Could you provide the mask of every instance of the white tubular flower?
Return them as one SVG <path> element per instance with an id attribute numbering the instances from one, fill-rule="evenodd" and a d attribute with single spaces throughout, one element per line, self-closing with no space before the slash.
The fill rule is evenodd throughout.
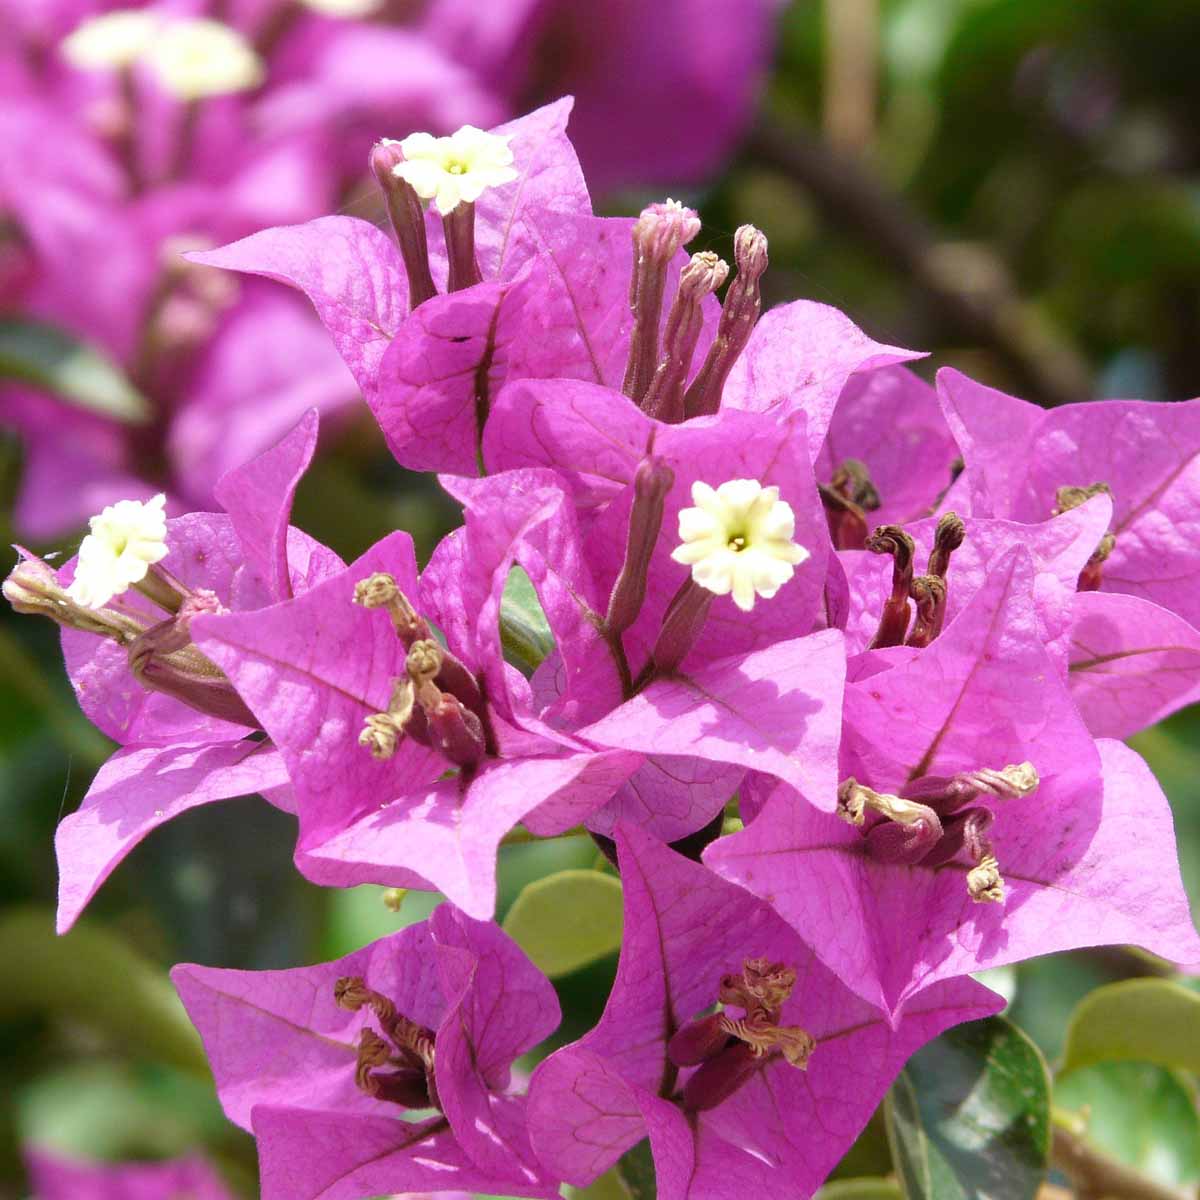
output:
<path id="1" fill-rule="evenodd" d="M 396 164 L 392 172 L 407 182 L 422 199 L 433 200 L 439 213 L 447 216 L 462 202 L 474 202 L 487 188 L 514 181 L 519 175 L 512 165 L 514 157 L 508 146 L 509 137 L 488 133 L 470 125 L 465 125 L 449 137 L 436 138 L 427 133 L 415 133 L 401 140 L 399 145 L 405 161 Z"/>
<path id="2" fill-rule="evenodd" d="M 338 18 L 354 19 L 369 16 L 378 10 L 382 4 L 382 0 L 300 0 L 306 7 L 322 15 Z"/>
<path id="3" fill-rule="evenodd" d="M 793 542 L 794 514 L 790 504 L 780 500 L 777 486 L 764 487 L 756 480 L 736 479 L 721 484 L 716 490 L 699 480 L 692 485 L 692 498 L 696 507 L 682 509 L 679 514 L 680 545 L 671 553 L 674 560 L 691 567 L 693 581 L 717 595 L 731 594 L 739 609 L 750 612 L 757 596 L 769 600 L 794 575 L 794 567 L 809 558 L 809 551 Z"/>
<path id="4" fill-rule="evenodd" d="M 129 67 L 145 53 L 160 28 L 161 16 L 144 10 L 118 10 L 84 21 L 62 41 L 60 48 L 67 61 L 75 67 L 86 70 L 115 70 Z"/>
<path id="5" fill-rule="evenodd" d="M 165 90 L 180 100 L 194 101 L 210 97 L 232 94 L 258 86 L 264 76 L 264 65 L 250 43 L 233 28 L 213 19 L 177 19 L 168 23 L 146 48 L 143 59 Z"/>
<path id="6" fill-rule="evenodd" d="M 124 500 L 107 507 L 90 521 L 90 532 L 81 543 L 73 581 L 66 590 L 70 598 L 83 607 L 98 609 L 145 577 L 150 565 L 163 559 L 169 551 L 166 545 L 165 495 L 159 494 L 147 502 Z"/>

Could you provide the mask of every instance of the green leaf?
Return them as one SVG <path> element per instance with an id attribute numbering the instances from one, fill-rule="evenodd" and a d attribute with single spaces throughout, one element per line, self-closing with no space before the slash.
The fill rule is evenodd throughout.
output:
<path id="1" fill-rule="evenodd" d="M 652 1151 L 648 1137 L 644 1138 L 620 1158 L 616 1169 L 632 1200 L 656 1200 L 657 1194 L 656 1175 Z"/>
<path id="2" fill-rule="evenodd" d="M 1173 1071 L 1149 1063 L 1115 1062 L 1092 1065 L 1071 1072 L 1056 1081 L 1054 1099 L 1058 1108 L 1086 1111 L 1086 1139 L 1133 1168 L 1167 1186 L 1186 1184 L 1200 1178 L 1200 1121 L 1190 1092 Z"/>
<path id="3" fill-rule="evenodd" d="M 518 943 L 538 968 L 551 978 L 567 974 L 616 950 L 620 947 L 622 928 L 621 888 L 617 878 L 587 869 L 568 869 L 535 881 L 524 888 L 505 917 L 503 927 Z"/>
<path id="4" fill-rule="evenodd" d="M 1164 979 L 1134 979 L 1096 989 L 1079 1004 L 1069 1022 L 1063 1068 L 1065 1072 L 1098 1062 L 1136 1060 L 1200 1072 L 1200 996 L 1179 985 Z"/>
<path id="5" fill-rule="evenodd" d="M 894 1180 L 879 1178 L 854 1178 L 835 1181 L 825 1185 L 817 1194 L 815 1200 L 904 1200 L 904 1194 L 900 1186 Z"/>
<path id="6" fill-rule="evenodd" d="M 43 909 L 9 909 L 0 920 L 0 960 L 20 976 L 0 991 L 0 1019 L 18 1016 L 48 1016 L 70 1025 L 90 1028 L 133 1056 L 158 1060 L 207 1077 L 208 1065 L 196 1033 L 166 976 L 101 927 L 84 922 L 62 937 L 55 937 L 52 913 Z"/>
<path id="7" fill-rule="evenodd" d="M 565 1194 L 569 1200 L 630 1200 L 631 1194 L 621 1177 L 617 1169 L 613 1168 L 601 1176 L 586 1188 L 578 1188 L 568 1185 Z"/>
<path id="8" fill-rule="evenodd" d="M 500 622 L 502 646 L 508 661 L 530 674 L 555 648 L 554 638 L 532 582 L 526 572 L 518 566 L 514 566 L 509 573 L 501 603 Z"/>
<path id="9" fill-rule="evenodd" d="M 1033 1042 L 1011 1022 L 996 1017 L 957 1026 L 913 1056 L 888 1095 L 887 1114 L 889 1138 L 903 1191 L 908 1200 L 964 1200 L 985 1195 L 991 1200 L 1033 1200 L 1042 1179 L 1049 1147 L 1050 1098 L 1047 1065 Z"/>
<path id="10" fill-rule="evenodd" d="M 50 392 L 80 408 L 117 421 L 133 424 L 147 422 L 152 414 L 150 406 L 117 365 L 102 353 L 54 326 L 22 320 L 0 320 L 0 377 L 24 381 Z"/>

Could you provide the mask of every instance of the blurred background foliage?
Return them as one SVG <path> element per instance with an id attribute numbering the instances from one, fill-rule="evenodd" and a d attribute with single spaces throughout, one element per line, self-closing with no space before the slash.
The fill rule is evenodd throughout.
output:
<path id="1" fill-rule="evenodd" d="M 1102 396 L 1178 400 L 1200 392 L 1200 4 L 1191 0 L 799 0 L 787 8 L 760 119 L 738 158 L 709 190 L 687 194 L 707 220 L 697 245 L 727 250 L 735 225 L 750 220 L 771 237 L 770 303 L 803 295 L 841 307 L 878 339 L 930 350 L 926 373 L 947 362 L 1043 404 Z M 77 804 L 109 747 L 74 706 L 50 625 L 17 618 L 5 607 L 0 613 L 0 956 L 0 1196 L 22 1196 L 19 1144 L 31 1140 L 94 1157 L 160 1157 L 201 1146 L 247 1196 L 254 1193 L 253 1145 L 221 1118 L 196 1042 L 165 984 L 165 967 L 182 960 L 241 967 L 277 967 L 336 957 L 431 911 L 430 896 L 386 897 L 380 888 L 319 891 L 291 868 L 292 820 L 252 797 L 191 812 L 157 832 L 115 872 L 75 934 L 52 939 L 54 824 Z M 1016 1048 L 1042 1075 L 1054 1064 L 1053 1122 L 1180 1193 L 1200 1181 L 1200 1128 L 1196 1106 L 1195 1013 L 1161 1026 L 1170 1045 L 1071 1057 L 1072 1013 L 1113 996 L 1118 1016 L 1097 1033 L 1138 1024 L 1146 997 L 1096 989 L 1161 974 L 1161 964 L 1120 950 L 1058 956 L 998 972 L 987 981 L 1011 998 L 1010 1016 L 1038 1049 Z M 500 910 L 519 937 L 541 930 L 533 955 L 555 973 L 566 1017 L 561 1039 L 577 1037 L 600 1013 L 613 971 L 619 912 L 590 840 L 570 838 L 504 849 Z M 394 465 L 368 418 L 341 430 L 301 487 L 294 522 L 350 558 L 396 526 L 412 531 L 423 558 L 455 518 L 452 504 Z M 1134 739 L 1172 798 L 1188 894 L 1200 904 L 1200 721 L 1186 712 Z M 915 1110 L 877 1118 L 838 1173 L 847 1177 L 889 1175 Z M 587 889 L 586 922 L 546 935 L 542 912 L 572 909 L 526 885 L 562 870 L 553 887 Z M 9 512 L 22 457 L 15 441 L 0 442 L 0 501 Z M 894 1183 L 834 1183 L 828 1197 L 896 1197 Z M 655 193 L 600 198 L 606 212 L 630 212 Z M 1028 1177 L 1012 1166 L 1005 1196 L 1030 1195 Z M 906 1074 L 951 1070 L 919 1058 Z M 623 1194 L 610 1180 L 592 1190 L 595 1197 Z"/>

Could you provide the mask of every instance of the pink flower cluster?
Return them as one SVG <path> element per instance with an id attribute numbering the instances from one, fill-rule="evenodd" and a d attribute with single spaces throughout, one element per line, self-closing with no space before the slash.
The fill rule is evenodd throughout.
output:
<path id="1" fill-rule="evenodd" d="M 705 178 L 729 152 L 748 120 L 771 52 L 778 0 L 715 0 L 700 23 L 682 0 L 645 5 L 609 0 L 583 5 L 561 0 L 495 0 L 482 15 L 477 0 L 125 0 L 0 0 L 0 313 L 50 322 L 99 349 L 122 368 L 149 404 L 138 425 L 65 403 L 30 384 L 0 386 L 0 426 L 21 436 L 26 470 L 14 517 L 23 537 L 47 539 L 63 535 L 111 501 L 166 492 L 172 513 L 212 507 L 214 485 L 224 472 L 277 441 L 309 407 L 330 415 L 352 412 L 357 393 L 352 379 L 300 300 L 279 287 L 199 268 L 180 257 L 182 250 L 219 246 L 254 230 L 338 210 L 369 211 L 374 201 L 364 184 L 367 152 L 380 133 L 421 127 L 447 133 L 468 121 L 487 126 L 514 112 L 519 100 L 574 91 L 579 98 L 584 153 L 596 186 Z M 172 58 L 132 51 L 152 21 L 182 50 Z"/>
<path id="2" fill-rule="evenodd" d="M 285 282 L 307 294 L 402 465 L 436 472 L 465 515 L 420 572 L 407 534 L 392 533 L 348 566 L 289 524 L 289 502 L 317 442 L 316 414 L 216 486 L 223 510 L 168 520 L 165 556 L 105 609 L 85 610 L 69 594 L 74 571 L 23 558 L 4 587 L 14 606 L 61 622 L 68 668 L 84 711 L 122 745 L 58 834 L 63 929 L 137 840 L 184 808 L 256 791 L 297 816 L 296 867 L 319 884 L 431 888 L 448 897 L 429 919 L 334 964 L 262 973 L 179 966 L 175 982 L 204 1040 L 227 1114 L 258 1137 L 266 1200 L 457 1189 L 539 1196 L 590 1183 L 648 1134 L 663 1200 L 811 1195 L 860 1131 L 911 1052 L 944 1029 L 1001 1007 L 971 973 L 1057 950 L 1130 942 L 1177 963 L 1200 963 L 1200 946 L 1179 878 L 1168 802 L 1144 762 L 1121 741 L 1200 695 L 1200 541 L 1192 531 L 1200 486 L 1200 405 L 1103 402 L 1045 412 L 944 370 L 933 389 L 903 365 L 919 354 L 875 342 L 834 309 L 800 300 L 759 315 L 767 240 L 750 226 L 736 232 L 731 267 L 709 251 L 688 255 L 698 216 L 670 201 L 629 220 L 594 217 L 559 102 L 493 131 L 511 151 L 511 176 L 440 217 L 394 167 L 414 161 L 388 143 L 372 152 L 396 235 L 340 215 L 258 233 L 194 260 Z M 516 1082 L 510 1066 L 558 1025 L 554 990 L 492 920 L 498 845 L 517 825 L 544 837 L 584 824 L 615 863 L 624 889 L 624 939 L 614 988 L 599 1024 Z M 547 638 L 513 638 L 520 620 L 544 620 Z"/>

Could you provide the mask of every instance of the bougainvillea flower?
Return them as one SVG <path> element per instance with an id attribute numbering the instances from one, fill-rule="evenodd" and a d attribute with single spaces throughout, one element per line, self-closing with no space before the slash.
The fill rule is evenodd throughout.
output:
<path id="1" fill-rule="evenodd" d="M 806 637 L 823 626 L 828 535 L 809 466 L 801 413 L 786 420 L 732 410 L 670 426 L 654 421 L 623 395 L 579 381 L 525 381 L 508 386 L 493 418 L 485 452 L 532 427 L 543 461 L 558 471 L 510 471 L 482 481 L 442 480 L 481 522 L 523 478 L 529 486 L 569 487 L 576 497 L 609 496 L 607 504 L 572 515 L 566 496 L 556 519 L 529 533 L 517 559 L 535 581 L 559 650 L 534 679 L 535 693 L 544 697 L 540 718 L 594 743 L 644 753 L 649 759 L 609 807 L 593 817 L 593 828 L 605 833 L 624 815 L 671 841 L 703 826 L 721 809 L 747 768 L 774 772 L 817 799 L 828 781 L 837 734 L 837 697 L 842 671 L 841 637 L 830 633 Z M 794 541 L 810 553 L 772 598 L 760 598 L 747 613 L 729 595 L 710 599 L 681 660 L 646 684 L 690 571 L 672 556 L 680 544 L 681 516 L 694 502 L 697 484 L 717 488 L 732 479 L 780 489 L 777 496 L 791 508 Z M 636 558 L 641 592 L 634 609 L 618 621 L 625 582 Z M 595 458 L 585 451 L 601 428 L 607 432 L 606 453 Z M 563 563 L 561 544 L 581 540 L 587 551 Z M 643 493 L 648 470 L 662 479 L 655 500 Z M 553 548 L 539 541 L 552 529 L 559 541 Z"/>
<path id="2" fill-rule="evenodd" d="M 553 1031 L 561 1017 L 553 988 L 506 934 L 443 903 L 431 917 L 335 962 L 291 970 L 247 972 L 182 965 L 171 976 L 204 1042 L 225 1113 L 258 1138 L 263 1200 L 344 1200 L 397 1191 L 454 1189 L 534 1196 L 558 1195 L 530 1149 L 523 1098 L 511 1090 L 510 1065 Z"/>
<path id="3" fill-rule="evenodd" d="M 766 900 L 810 942 L 823 962 L 863 998 L 898 1016 L 933 983 L 983 968 L 1074 947 L 1131 942 L 1176 961 L 1194 961 L 1200 948 L 1178 873 L 1169 806 L 1143 761 L 1118 742 L 1093 741 L 1040 641 L 1030 556 L 1018 547 L 992 568 L 991 576 L 951 626 L 928 649 L 847 686 L 839 799 L 860 805 L 846 824 L 779 788 L 746 830 L 709 847 L 707 864 Z M 844 915 L 834 927 L 826 919 L 831 909 Z"/>
<path id="4" fill-rule="evenodd" d="M 535 723 L 526 685 L 502 660 L 498 618 L 503 591 L 523 528 L 540 520 L 544 497 L 511 495 L 508 504 L 443 541 L 419 583 L 411 540 L 405 532 L 392 534 L 323 585 L 267 610 L 197 618 L 194 632 L 200 646 L 223 669 L 285 758 L 295 789 L 300 830 L 297 863 L 318 882 L 345 885 L 367 881 L 440 889 L 473 916 L 490 917 L 495 903 L 495 861 L 500 840 L 521 820 L 539 832 L 557 833 L 574 826 L 604 801 L 637 763 L 637 756 L 605 751 Z M 431 640 L 430 625 L 445 633 L 446 649 Z"/>
<path id="5" fill-rule="evenodd" d="M 802 939 L 762 902 L 633 828 L 620 826 L 616 834 L 624 897 L 624 939 L 613 989 L 598 1027 L 541 1063 L 530 1081 L 529 1122 L 534 1148 L 545 1166 L 576 1186 L 586 1186 L 648 1133 L 656 1164 L 658 1195 L 665 1200 L 707 1200 L 751 1194 L 809 1197 L 864 1126 L 895 1074 L 918 1047 L 953 1024 L 995 1012 L 1001 1001 L 970 979 L 949 980 L 928 989 L 894 1026 L 825 968 Z M 725 1010 L 708 1016 L 719 999 Z"/>
<path id="6" fill-rule="evenodd" d="M 963 518 L 964 532 L 961 543 L 953 552 L 946 574 L 945 623 L 953 621 L 990 577 L 995 567 L 1015 546 L 1024 546 L 1030 553 L 1035 569 L 1035 592 L 1040 635 L 1053 660 L 1061 667 L 1066 664 L 1075 612 L 1077 580 L 1110 525 L 1112 508 L 1108 497 L 1100 495 L 1052 519 L 1034 525 L 969 517 Z M 876 632 L 890 588 L 892 565 L 888 557 L 861 550 L 844 550 L 838 555 L 848 576 L 850 603 L 846 628 L 848 652 L 853 654 L 865 649 Z M 931 556 L 939 523 L 936 518 L 925 518 L 902 526 L 916 546 L 915 561 L 923 566 Z"/>
<path id="7" fill-rule="evenodd" d="M 123 857 L 158 825 L 197 805 L 260 791 L 285 804 L 287 774 L 282 756 L 258 731 L 258 726 L 225 677 L 195 649 L 190 627 L 198 612 L 262 607 L 304 588 L 342 566 L 336 555 L 287 525 L 292 495 L 316 445 L 317 419 L 314 412 L 275 448 L 223 479 L 219 491 L 226 514 L 197 513 L 165 522 L 166 555 L 135 586 L 101 609 L 73 608 L 69 588 L 77 563 L 69 561 L 58 574 L 36 561 L 18 563 L 5 586 L 5 594 L 20 610 L 52 616 L 63 624 L 63 652 L 79 704 L 95 725 L 122 745 L 98 772 L 79 810 L 62 820 L 55 837 L 60 873 L 58 929 L 67 930 Z"/>
<path id="8" fill-rule="evenodd" d="M 943 369 L 937 379 L 948 422 L 960 446 L 965 464 L 963 478 L 972 513 L 1033 523 L 1042 521 L 1064 506 L 1060 490 L 1105 486 L 1113 501 L 1112 545 L 1100 568 L 1097 591 L 1137 595 L 1180 615 L 1194 626 L 1200 625 L 1200 543 L 1191 534 L 1200 482 L 1200 400 L 1169 404 L 1128 401 L 1109 401 L 1069 405 L 1047 411 L 974 382 L 957 372 Z"/>
<path id="9" fill-rule="evenodd" d="M 144 1162 L 111 1164 L 68 1159 L 40 1148 L 26 1150 L 25 1159 L 35 1200 L 177 1200 L 185 1195 L 190 1200 L 231 1200 L 232 1195 L 212 1169 L 199 1158 L 187 1158 L 157 1163 Z"/>
<path id="10" fill-rule="evenodd" d="M 953 482 L 959 450 L 942 413 L 935 390 L 901 365 L 862 371 L 851 376 L 842 390 L 814 466 L 819 481 L 864 511 L 860 521 L 866 533 L 875 525 L 902 525 L 935 514 Z M 861 542 L 834 539 L 839 549 L 861 548 Z"/>
<path id="11" fill-rule="evenodd" d="M 266 230 L 195 259 L 206 264 L 271 277 L 306 292 L 380 422 L 399 461 L 421 470 L 436 464 L 474 471 L 476 437 L 450 437 L 464 420 L 474 424 L 475 394 L 498 386 L 504 375 L 504 348 L 512 338 L 508 327 L 524 293 L 520 283 L 537 246 L 521 218 L 526 209 L 554 206 L 590 214 L 590 198 L 565 128 L 571 101 L 561 101 L 490 131 L 511 150 L 516 179 L 489 188 L 469 207 L 479 279 L 423 301 L 414 322 L 405 323 L 411 301 L 417 303 L 400 247 L 373 225 L 351 217 L 325 217 L 304 225 Z M 419 231 L 435 287 L 447 285 L 447 261 L 441 229 L 430 219 L 428 245 Z M 447 462 L 435 457 L 449 441 Z"/>

